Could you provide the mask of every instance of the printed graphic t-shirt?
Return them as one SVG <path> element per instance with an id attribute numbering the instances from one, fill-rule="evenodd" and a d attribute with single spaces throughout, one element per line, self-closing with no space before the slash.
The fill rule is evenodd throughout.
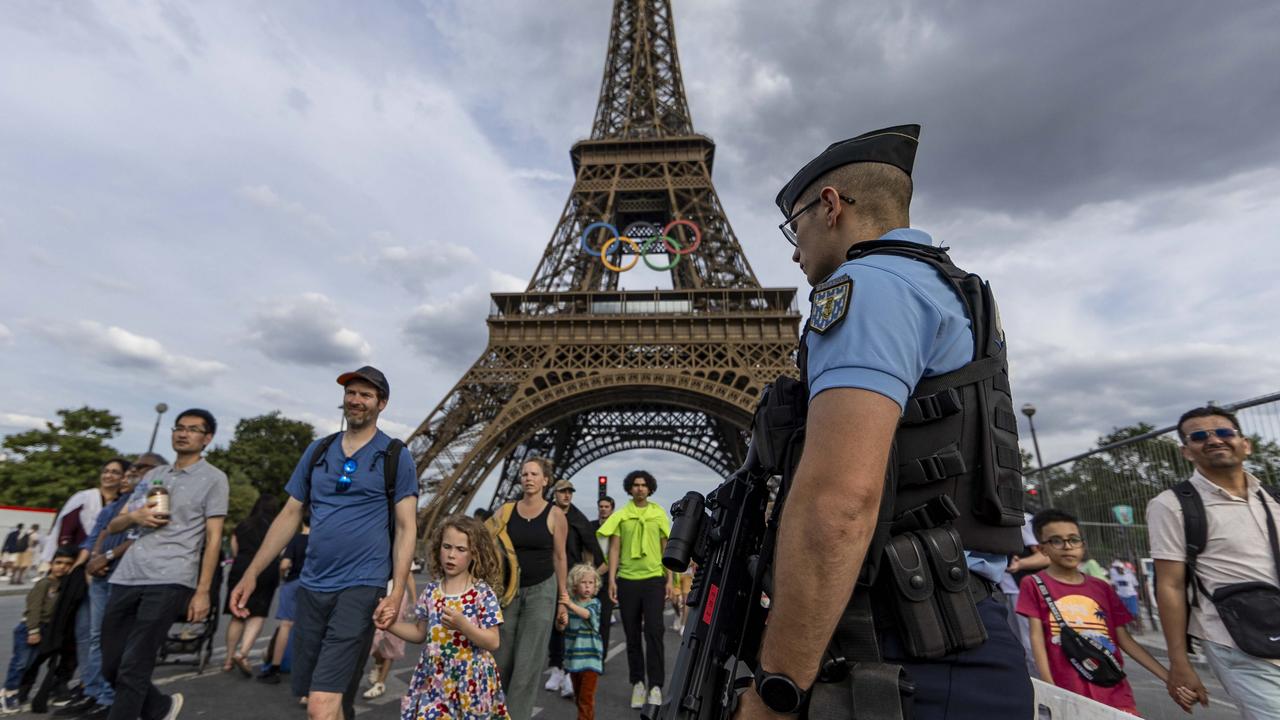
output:
<path id="1" fill-rule="evenodd" d="M 1111 586 L 1105 581 L 1086 575 L 1082 584 L 1074 585 L 1061 582 L 1043 572 L 1035 574 L 1042 579 L 1065 621 L 1076 631 L 1097 641 L 1113 653 L 1123 668 L 1124 661 L 1116 641 L 1116 627 L 1131 622 L 1133 618 Z M 1118 709 L 1137 714 L 1136 703 L 1128 679 L 1115 686 L 1106 688 L 1089 683 L 1074 669 L 1061 648 L 1058 624 L 1052 617 L 1045 601 L 1031 576 L 1026 576 L 1021 583 L 1016 612 L 1027 617 L 1039 619 L 1043 630 L 1050 671 L 1055 685 Z"/>

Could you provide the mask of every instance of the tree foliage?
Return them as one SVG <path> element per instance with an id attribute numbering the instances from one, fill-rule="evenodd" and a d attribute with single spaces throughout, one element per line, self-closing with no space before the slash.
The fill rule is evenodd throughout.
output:
<path id="1" fill-rule="evenodd" d="M 236 426 L 234 436 L 225 448 L 217 448 L 207 453 L 207 460 L 231 476 L 241 476 L 256 492 L 251 495 L 250 506 L 259 493 L 270 493 L 283 496 L 285 486 L 301 456 L 315 436 L 315 429 L 308 423 L 283 417 L 278 410 L 267 414 L 240 420 Z"/>
<path id="2" fill-rule="evenodd" d="M 58 421 L 47 423 L 45 429 L 35 429 L 6 436 L 2 444 L 6 458 L 0 464 L 0 504 L 58 508 L 75 492 L 95 486 L 102 466 L 106 461 L 121 453 L 106 442 L 121 431 L 120 418 L 109 411 L 85 406 L 77 409 L 62 409 L 57 411 Z"/>

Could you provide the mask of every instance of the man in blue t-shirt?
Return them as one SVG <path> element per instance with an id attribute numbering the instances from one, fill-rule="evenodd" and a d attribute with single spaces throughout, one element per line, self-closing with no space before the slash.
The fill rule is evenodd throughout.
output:
<path id="1" fill-rule="evenodd" d="M 913 247 L 932 247 L 930 235 L 910 227 L 911 176 L 920 127 L 900 125 L 834 144 L 802 169 L 779 194 L 778 203 L 786 218 L 779 227 L 794 247 L 792 257 L 813 287 L 812 306 L 800 354 L 810 393 L 803 453 L 790 485 L 775 550 L 772 603 L 753 691 L 743 694 L 736 718 L 743 720 L 793 713 L 806 704 L 822 667 L 823 656 L 850 599 L 875 530 L 894 439 L 909 399 L 923 380 L 961 369 L 975 360 L 975 332 L 959 293 L 934 265 L 915 259 Z M 1022 717 L 1032 714 L 1031 688 L 1019 646 L 1008 625 L 1006 611 L 991 588 L 1006 568 L 1005 554 L 966 552 L 971 584 L 988 590 L 976 605 L 989 639 L 976 647 L 930 661 L 908 657 L 896 632 L 877 626 L 884 661 L 900 665 L 914 688 L 914 716 L 917 720 Z M 869 248 L 896 245 L 906 249 L 907 255 L 869 253 Z"/>
<path id="2" fill-rule="evenodd" d="M 291 497 L 273 523 L 263 543 L 231 597 L 233 612 L 242 617 L 249 615 L 245 605 L 256 584 L 256 577 L 277 558 L 301 525 L 304 503 L 310 503 L 311 532 L 297 596 L 291 683 L 294 694 L 308 699 L 308 717 L 315 720 L 353 719 L 354 696 L 365 659 L 369 655 L 374 627 L 386 629 L 394 620 L 406 587 L 416 531 L 417 474 L 409 451 L 401 447 L 394 487 L 394 549 L 391 545 L 384 469 L 391 438 L 377 428 L 377 420 L 389 397 L 389 382 L 378 369 L 367 366 L 338 376 L 337 382 L 344 386 L 344 413 L 348 429 L 333 438 L 324 454 L 310 467 L 309 460 L 324 439 L 314 441 L 304 452 L 285 489 Z M 385 593 L 388 577 L 392 580 L 391 593 Z"/>

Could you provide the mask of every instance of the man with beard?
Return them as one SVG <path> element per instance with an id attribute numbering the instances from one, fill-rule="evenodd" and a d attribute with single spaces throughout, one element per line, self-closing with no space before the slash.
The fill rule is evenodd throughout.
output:
<path id="1" fill-rule="evenodd" d="M 1199 638 L 1211 668 L 1248 720 L 1280 717 L 1280 661 L 1273 652 L 1264 657 L 1248 654 L 1238 646 L 1215 603 L 1231 593 L 1217 591 L 1248 583 L 1280 584 L 1277 574 L 1276 517 L 1280 516 L 1280 504 L 1243 465 L 1253 451 L 1234 414 L 1221 408 L 1211 406 L 1192 409 L 1181 416 L 1177 425 L 1183 457 L 1196 467 L 1190 479 L 1156 496 L 1148 503 L 1146 516 L 1155 568 L 1157 606 L 1168 649 L 1170 671 L 1166 689 L 1176 702 L 1181 688 L 1191 691 L 1202 705 L 1208 706 L 1208 693 L 1188 658 L 1187 633 Z M 1259 627 L 1267 618 L 1238 613 L 1238 629 L 1274 642 L 1278 639 Z M 1187 509 L 1199 515 L 1203 537 L 1191 539 L 1192 524 L 1184 524 Z M 1195 603 L 1188 607 L 1187 584 L 1196 589 Z M 1193 542 L 1201 548 L 1194 553 Z"/>
<path id="2" fill-rule="evenodd" d="M 405 591 L 416 534 L 417 476 L 409 450 L 377 428 L 377 419 L 389 400 L 389 382 L 380 370 L 367 366 L 338 376 L 337 382 L 344 387 L 345 431 L 314 441 L 302 455 L 285 489 L 290 496 L 231 596 L 232 611 L 239 617 L 248 617 L 246 604 L 255 587 L 258 575 L 276 559 L 301 526 L 304 504 L 311 504 L 311 532 L 296 598 L 292 678 L 292 693 L 305 699 L 311 720 L 353 719 L 354 699 L 363 665 L 370 652 L 374 628 L 387 629 L 396 618 Z M 386 465 L 389 461 L 397 463 L 392 498 L 387 497 Z M 393 580 L 389 595 L 386 588 L 388 578 Z"/>
<path id="3" fill-rule="evenodd" d="M 572 500 L 575 489 L 570 480 L 562 479 L 555 483 L 553 494 L 553 501 L 565 514 L 569 524 L 566 546 L 567 565 L 571 568 L 580 563 L 593 563 L 594 551 L 597 545 L 591 523 L 583 512 L 573 505 Z M 573 697 L 573 691 L 569 675 L 563 670 L 564 652 L 564 632 L 560 630 L 553 630 L 550 641 L 549 654 L 549 662 L 552 672 L 544 687 L 552 691 L 559 690 L 562 697 Z"/>

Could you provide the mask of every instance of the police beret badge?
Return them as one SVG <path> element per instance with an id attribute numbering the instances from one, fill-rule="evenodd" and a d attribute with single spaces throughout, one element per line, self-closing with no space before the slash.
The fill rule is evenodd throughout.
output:
<path id="1" fill-rule="evenodd" d="M 812 306 L 807 328 L 821 335 L 837 324 L 846 316 L 852 298 L 853 288 L 853 281 L 848 275 L 842 274 L 815 287 L 811 295 Z"/>

